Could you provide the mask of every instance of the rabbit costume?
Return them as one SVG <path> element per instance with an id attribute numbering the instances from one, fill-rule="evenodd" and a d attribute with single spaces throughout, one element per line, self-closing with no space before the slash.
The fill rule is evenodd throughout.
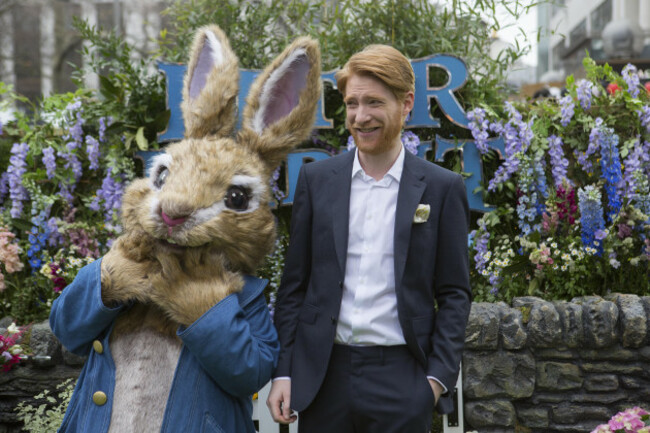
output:
<path id="1" fill-rule="evenodd" d="M 269 208 L 269 180 L 272 173 L 290 150 L 310 135 L 320 94 L 320 54 L 316 41 L 300 37 L 260 74 L 249 92 L 241 130 L 233 138 L 238 88 L 238 61 L 222 31 L 214 25 L 199 30 L 193 47 L 184 86 L 183 114 L 187 137 L 156 157 L 148 178 L 134 181 L 123 196 L 122 217 L 124 232 L 104 257 L 82 269 L 74 281 L 53 304 L 50 321 L 53 332 L 70 352 L 88 356 L 59 432 L 217 432 L 238 433 L 253 432 L 251 395 L 269 381 L 280 349 L 263 294 L 267 281 L 250 276 L 272 248 L 275 236 L 274 218 Z"/>

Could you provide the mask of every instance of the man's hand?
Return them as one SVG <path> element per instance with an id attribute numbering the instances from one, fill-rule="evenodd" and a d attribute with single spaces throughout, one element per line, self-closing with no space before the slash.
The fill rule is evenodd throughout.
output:
<path id="1" fill-rule="evenodd" d="M 289 379 L 277 379 L 272 382 L 272 386 L 266 403 L 271 413 L 273 419 L 277 422 L 283 424 L 289 424 L 293 422 L 297 419 L 296 415 L 292 413 L 290 406 L 291 382 Z"/>
<path id="2" fill-rule="evenodd" d="M 428 379 L 429 382 L 431 386 L 432 390 L 434 394 L 434 405 L 437 405 L 439 398 L 443 391 L 443 389 L 439 382 L 436 382 L 438 381 L 432 379 Z"/>

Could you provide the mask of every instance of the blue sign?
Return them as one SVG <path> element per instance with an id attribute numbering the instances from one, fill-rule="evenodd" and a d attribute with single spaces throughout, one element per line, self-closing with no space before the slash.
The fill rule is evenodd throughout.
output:
<path id="1" fill-rule="evenodd" d="M 420 59 L 412 60 L 412 66 L 416 77 L 414 107 L 405 128 L 440 128 L 440 119 L 432 117 L 430 109 L 434 100 L 449 121 L 463 128 L 468 128 L 468 120 L 464 110 L 455 96 L 455 92 L 466 83 L 468 75 L 467 67 L 462 59 L 451 55 L 437 54 Z M 483 201 L 482 192 L 477 191 L 483 176 L 479 153 L 473 140 L 460 140 L 456 141 L 436 136 L 434 161 L 440 161 L 448 150 L 462 148 L 462 161 L 463 171 L 472 174 L 466 180 L 466 185 L 469 205 L 472 210 L 489 211 Z M 171 114 L 167 129 L 159 137 L 159 141 L 176 141 L 184 138 L 184 127 L 181 109 L 183 82 L 186 68 L 185 64 L 159 63 L 159 69 L 165 74 L 167 87 L 167 101 Z M 288 187 L 287 196 L 281 204 L 292 204 L 299 170 L 301 165 L 307 162 L 329 158 L 331 154 L 319 149 L 297 150 L 288 155 L 286 169 Z M 238 98 L 240 106 L 237 128 L 241 127 L 241 116 L 243 112 L 243 106 L 250 87 L 260 71 L 244 69 L 240 71 L 239 94 Z M 324 95 L 321 93 L 314 129 L 333 129 L 333 121 L 325 117 Z M 437 87 L 429 85 L 432 68 L 440 68 L 447 72 L 448 80 L 444 85 Z M 419 145 L 418 156 L 424 158 L 432 149 L 432 143 L 426 142 Z M 496 138 L 489 141 L 489 145 L 503 154 L 504 146 L 503 138 Z M 152 157 L 158 152 L 143 152 L 139 155 L 144 161 L 145 167 L 148 171 Z M 322 80 L 335 84 L 334 71 L 321 74 Z"/>

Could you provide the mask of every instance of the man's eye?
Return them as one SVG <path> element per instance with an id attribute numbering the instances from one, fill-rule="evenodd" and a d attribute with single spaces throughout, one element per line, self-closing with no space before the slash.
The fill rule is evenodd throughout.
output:
<path id="1" fill-rule="evenodd" d="M 250 197 L 250 193 L 243 187 L 235 185 L 229 186 L 229 188 L 224 198 L 224 202 L 227 208 L 238 211 L 244 211 L 248 209 L 249 205 Z"/>
<path id="2" fill-rule="evenodd" d="M 159 169 L 154 179 L 154 186 L 159 189 L 163 186 L 169 174 L 169 170 L 168 168 L 163 166 L 164 167 L 159 168 Z"/>

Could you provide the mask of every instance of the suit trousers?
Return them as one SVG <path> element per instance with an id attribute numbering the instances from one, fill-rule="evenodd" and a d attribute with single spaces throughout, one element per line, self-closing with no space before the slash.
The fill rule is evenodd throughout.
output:
<path id="1" fill-rule="evenodd" d="M 333 349 L 325 379 L 314 401 L 299 414 L 299 433 L 426 433 L 430 432 L 434 402 L 434 395 L 423 368 L 413 356 L 405 345 L 395 346 L 349 346 L 336 344 Z"/>

